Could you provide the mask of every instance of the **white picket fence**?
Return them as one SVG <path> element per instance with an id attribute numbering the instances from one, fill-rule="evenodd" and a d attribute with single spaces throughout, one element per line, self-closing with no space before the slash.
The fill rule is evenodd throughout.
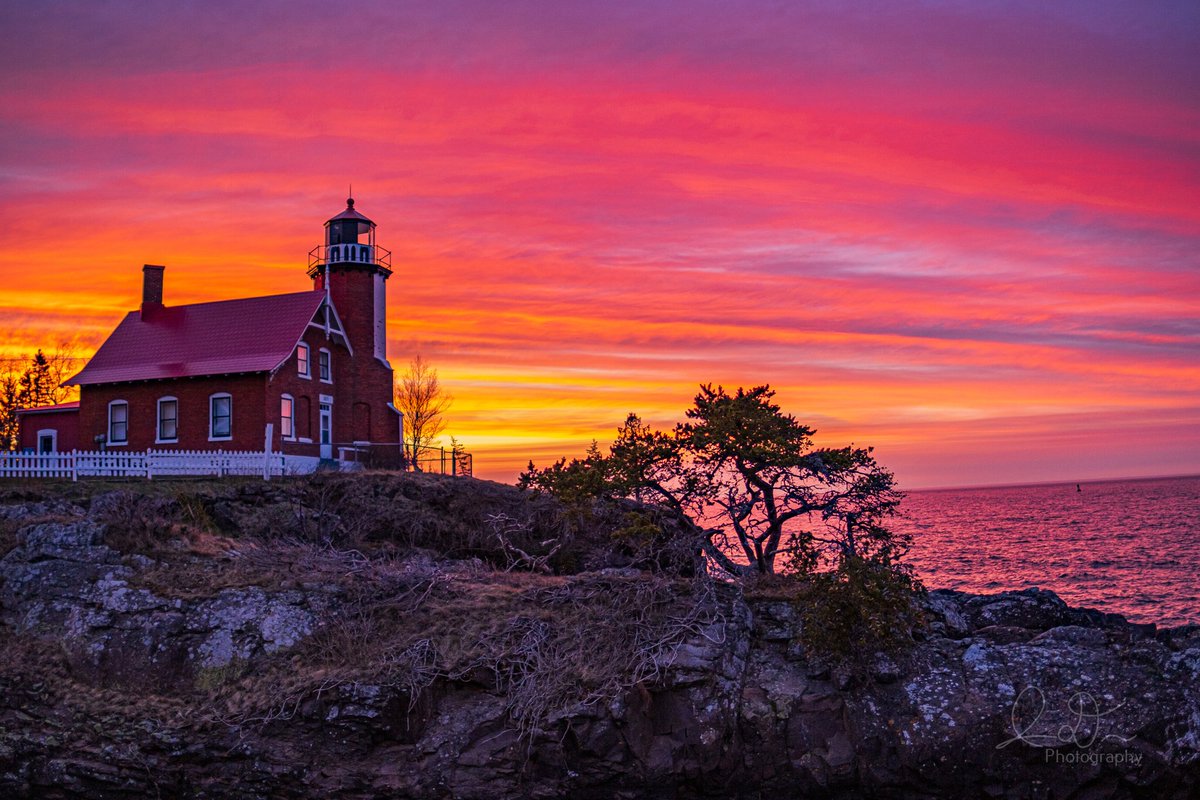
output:
<path id="1" fill-rule="evenodd" d="M 132 478 L 150 479 L 169 476 L 260 476 L 265 479 L 292 474 L 301 474 L 314 471 L 319 460 L 314 457 L 291 456 L 276 452 L 258 451 L 169 451 L 148 450 L 132 452 L 108 451 L 77 451 L 41 454 L 13 452 L 0 452 L 0 478 L 69 478 L 76 481 L 81 477 Z"/>

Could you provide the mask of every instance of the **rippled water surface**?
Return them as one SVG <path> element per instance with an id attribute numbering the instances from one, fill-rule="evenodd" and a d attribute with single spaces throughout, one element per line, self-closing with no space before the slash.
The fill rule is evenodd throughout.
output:
<path id="1" fill-rule="evenodd" d="M 1070 604 L 1124 614 L 1133 621 L 1175 625 L 1200 621 L 1200 478 L 1196 477 L 1088 483 L 1033 486 L 910 492 L 903 505 L 904 518 L 898 526 L 913 534 L 914 542 L 909 558 L 929 588 L 951 588 L 975 592 L 992 592 L 1036 586 L 1053 590 Z"/>

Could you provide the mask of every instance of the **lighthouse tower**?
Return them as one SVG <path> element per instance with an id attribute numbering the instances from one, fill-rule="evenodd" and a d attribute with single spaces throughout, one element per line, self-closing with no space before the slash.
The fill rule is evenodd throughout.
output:
<path id="1" fill-rule="evenodd" d="M 342 323 L 353 352 L 353 358 L 335 368 L 335 380 L 349 387 L 357 399 L 352 408 L 341 407 L 334 410 L 342 431 L 352 431 L 355 441 L 397 442 L 397 420 L 380 415 L 378 409 L 389 407 L 393 399 L 393 372 L 386 353 L 386 280 L 391 274 L 391 252 L 375 244 L 376 224 L 357 210 L 351 196 L 344 210 L 325 223 L 325 242 L 310 252 L 308 273 L 314 282 L 314 289 L 325 290 Z"/>
<path id="2" fill-rule="evenodd" d="M 356 209 L 353 197 L 347 199 L 347 209 L 325 222 L 325 243 L 310 252 L 309 273 L 316 289 L 327 289 L 334 306 L 341 316 L 354 350 L 371 354 L 390 369 L 386 356 L 386 300 L 385 281 L 391 273 L 391 252 L 375 244 L 376 224 Z"/>

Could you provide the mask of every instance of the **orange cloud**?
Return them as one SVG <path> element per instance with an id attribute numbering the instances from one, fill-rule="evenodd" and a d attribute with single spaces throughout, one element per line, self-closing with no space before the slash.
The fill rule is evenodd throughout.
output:
<path id="1" fill-rule="evenodd" d="M 10 34 L 29 46 L 1 54 L 0 254 L 7 355 L 69 336 L 93 347 L 137 297 L 141 263 L 166 263 L 168 303 L 303 289 L 305 258 L 350 182 L 396 260 L 390 287 L 390 351 L 398 369 L 417 351 L 433 362 L 457 398 L 449 420 L 483 475 L 509 480 L 525 462 L 580 452 L 593 437 L 605 439 L 631 409 L 664 427 L 679 419 L 700 381 L 777 385 L 784 404 L 831 441 L 877 442 L 907 485 L 986 482 L 1199 470 L 1200 221 L 1193 18 L 1168 9 L 1144 10 L 1138 25 L 1154 46 L 1133 39 L 1118 19 L 1070 5 L 982 9 L 882 8 L 871 24 L 833 5 L 753 9 L 657 4 L 632 17 L 604 5 L 466 4 L 470 13 L 367 2 L 353 21 L 330 21 L 322 7 L 299 3 L 278 15 L 238 7 L 239 26 L 218 25 L 219 6 L 199 16 L 183 8 L 124 16 L 119 8 L 13 9 Z"/>

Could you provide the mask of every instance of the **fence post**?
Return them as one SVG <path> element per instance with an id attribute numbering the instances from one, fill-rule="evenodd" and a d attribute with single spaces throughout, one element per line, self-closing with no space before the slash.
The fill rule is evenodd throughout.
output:
<path id="1" fill-rule="evenodd" d="M 441 469 L 440 471 L 442 475 L 446 475 L 445 454 L 445 448 L 441 446 L 440 451 L 440 459 Z"/>
<path id="2" fill-rule="evenodd" d="M 267 423 L 265 427 L 265 437 L 263 457 L 263 477 L 264 481 L 270 481 L 271 465 L 271 449 L 272 443 L 273 423 Z"/>
<path id="3" fill-rule="evenodd" d="M 71 455 L 71 475 L 73 483 L 78 481 L 78 448 L 72 450 Z"/>
<path id="4" fill-rule="evenodd" d="M 145 455 L 145 471 L 147 480 L 152 480 L 151 456 L 151 450 L 148 448 Z"/>

